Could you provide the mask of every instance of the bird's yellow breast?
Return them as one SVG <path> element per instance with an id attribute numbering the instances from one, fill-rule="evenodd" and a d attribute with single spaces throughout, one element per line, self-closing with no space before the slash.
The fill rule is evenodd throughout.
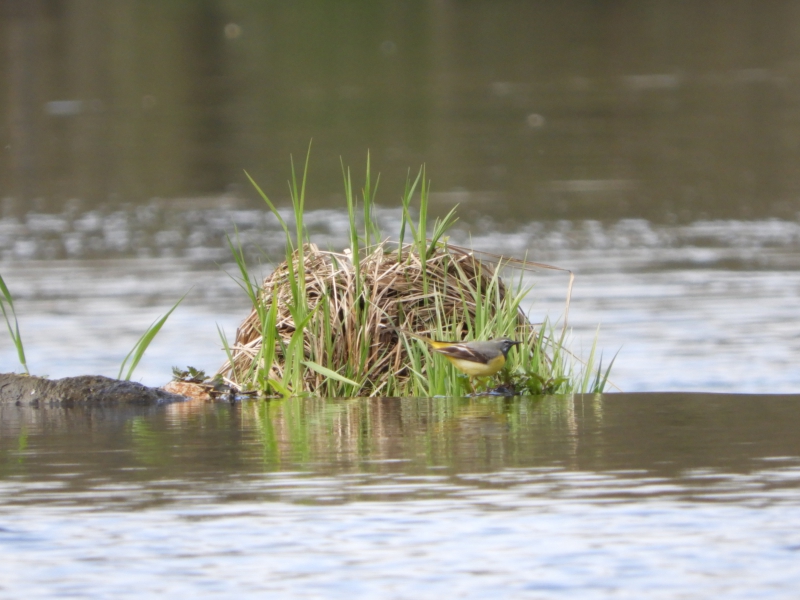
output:
<path id="1" fill-rule="evenodd" d="M 476 377 L 487 377 L 495 374 L 502 368 L 505 362 L 505 357 L 502 354 L 492 359 L 486 364 L 482 363 L 453 357 L 448 355 L 444 355 L 455 367 L 469 376 Z"/>

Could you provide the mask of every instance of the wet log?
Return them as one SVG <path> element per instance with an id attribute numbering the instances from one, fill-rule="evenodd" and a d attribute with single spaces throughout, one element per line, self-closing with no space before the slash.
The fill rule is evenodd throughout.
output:
<path id="1" fill-rule="evenodd" d="M 101 376 L 90 375 L 71 377 L 55 380 L 21 374 L 0 374 L 0 405 L 9 405 L 42 407 L 49 406 L 60 407 L 83 406 L 122 406 L 126 405 L 149 406 L 185 401 L 185 397 L 157 388 L 148 387 L 136 382 L 118 380 Z"/>

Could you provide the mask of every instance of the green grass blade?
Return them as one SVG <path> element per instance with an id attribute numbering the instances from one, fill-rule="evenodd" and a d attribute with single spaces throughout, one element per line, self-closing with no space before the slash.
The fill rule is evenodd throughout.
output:
<path id="1" fill-rule="evenodd" d="M 0 278 L 0 290 L 4 298 L 8 303 L 13 311 L 13 298 L 1 275 Z"/>
<path id="2" fill-rule="evenodd" d="M 304 223 L 303 218 L 305 210 L 305 196 L 312 141 L 310 141 L 307 151 L 301 183 L 298 189 L 293 159 L 291 162 L 291 168 L 292 180 L 290 186 L 291 198 L 292 196 L 295 218 L 297 248 L 302 248 L 304 244 Z"/>
<path id="3" fill-rule="evenodd" d="M 456 217 L 456 211 L 459 205 L 455 205 L 443 219 L 435 219 L 434 228 L 432 234 L 427 253 L 426 258 L 433 256 L 440 238 L 458 221 L 458 217 Z"/>
<path id="4" fill-rule="evenodd" d="M 236 372 L 236 368 L 232 350 L 230 344 L 227 339 L 227 337 L 223 329 L 217 323 L 217 330 L 221 340 L 222 345 L 228 361 L 231 366 L 232 379 L 234 382 L 238 381 L 238 375 Z"/>
<path id="5" fill-rule="evenodd" d="M 349 168 L 345 168 L 343 161 L 340 158 L 344 183 L 345 193 L 350 229 L 349 228 L 350 242 L 351 261 L 355 270 L 354 279 L 356 287 L 356 297 L 361 297 L 361 285 L 362 281 L 360 269 L 360 248 L 356 216 L 357 199 L 353 191 L 351 175 Z"/>
<path id="6" fill-rule="evenodd" d="M 277 292 L 273 290 L 272 300 L 266 316 L 262 318 L 261 341 L 261 354 L 260 358 L 261 366 L 261 377 L 263 381 L 268 382 L 271 380 L 270 376 L 274 362 L 275 348 L 278 336 L 277 331 L 277 311 L 278 305 Z"/>
<path id="7" fill-rule="evenodd" d="M 299 395 L 302 391 L 302 387 L 303 373 L 300 367 L 302 365 L 304 356 L 304 347 L 305 329 L 314 316 L 319 306 L 305 314 L 307 307 L 302 307 L 300 311 L 295 311 L 290 306 L 289 310 L 295 324 L 295 329 L 288 344 L 283 350 L 285 362 L 282 386 L 288 390 L 293 390 Z"/>
<path id="8" fill-rule="evenodd" d="M 226 235 L 227 242 L 232 255 L 240 272 L 241 279 L 237 279 L 233 276 L 229 275 L 247 294 L 254 306 L 258 305 L 258 300 L 260 287 L 255 279 L 250 276 L 243 250 L 238 235 L 238 230 L 234 228 L 236 239 L 236 245 L 234 245 L 230 237 Z"/>
<path id="9" fill-rule="evenodd" d="M 608 382 L 611 370 L 616 359 L 619 353 L 619 350 L 614 356 L 604 372 L 602 370 L 602 356 L 599 364 L 594 384 L 593 383 L 592 393 L 603 393 Z"/>
<path id="10" fill-rule="evenodd" d="M 402 249 L 404 241 L 406 227 L 409 223 L 413 228 L 413 222 L 410 217 L 409 212 L 410 203 L 421 175 L 421 169 L 412 185 L 410 178 L 410 169 L 407 174 L 403 196 L 401 198 L 402 211 L 398 245 L 399 249 L 398 254 L 398 261 L 402 261 Z"/>
<path id="11" fill-rule="evenodd" d="M 244 171 L 245 175 L 267 205 L 272 213 L 273 213 L 284 231 L 287 239 L 290 243 L 291 238 L 288 226 L 274 205 L 246 170 Z"/>
<path id="12" fill-rule="evenodd" d="M 372 184 L 370 165 L 370 154 L 368 151 L 365 178 L 365 183 L 362 189 L 363 205 L 364 235 L 364 240 L 365 246 L 369 248 L 375 243 L 380 241 L 381 235 L 379 227 L 375 219 L 374 213 L 375 199 L 380 180 L 380 174 L 378 174 L 374 187 Z"/>
<path id="13" fill-rule="evenodd" d="M 150 344 L 159 332 L 172 313 L 180 304 L 185 298 L 189 294 L 188 290 L 172 307 L 166 314 L 152 324 L 139 339 L 132 349 L 125 358 L 122 363 L 118 375 L 118 379 L 122 379 L 122 374 L 128 361 L 131 361 L 130 367 L 125 375 L 124 380 L 130 380 L 136 367 L 140 361 Z"/>
<path id="14" fill-rule="evenodd" d="M 30 374 L 27 364 L 22 339 L 20 334 L 18 321 L 13 304 L 13 298 L 1 275 L 0 277 L 0 291 L 3 295 L 0 299 L 0 309 L 2 309 L 3 315 L 11 338 L 17 351 L 19 361 L 24 369 L 26 374 Z M 4 304 L 8 303 L 14 323 L 13 328 Z"/>
<path id="15" fill-rule="evenodd" d="M 284 386 L 283 383 L 273 378 L 271 378 L 267 381 L 267 385 L 273 389 L 279 394 L 285 398 L 291 397 L 293 395 L 291 391 L 288 387 Z M 266 391 L 266 388 L 263 390 Z"/>
<path id="16" fill-rule="evenodd" d="M 301 363 L 324 376 L 335 380 L 345 384 L 350 385 L 356 388 L 361 387 L 358 383 L 349 378 L 345 377 L 334 371 L 312 361 L 305 361 Z"/>

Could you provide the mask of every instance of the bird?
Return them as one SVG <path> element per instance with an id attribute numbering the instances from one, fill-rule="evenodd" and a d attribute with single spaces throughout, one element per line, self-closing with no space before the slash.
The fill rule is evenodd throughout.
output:
<path id="1" fill-rule="evenodd" d="M 458 369 L 470 377 L 480 378 L 494 375 L 501 370 L 506 361 L 508 352 L 512 347 L 521 343 L 506 337 L 502 337 L 490 340 L 461 342 L 446 342 L 434 340 L 418 334 L 402 330 L 398 331 L 427 343 L 434 352 L 441 354 Z"/>

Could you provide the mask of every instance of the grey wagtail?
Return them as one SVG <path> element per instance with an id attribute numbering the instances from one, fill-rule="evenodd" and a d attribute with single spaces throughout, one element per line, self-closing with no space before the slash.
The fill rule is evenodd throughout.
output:
<path id="1" fill-rule="evenodd" d="M 429 344 L 434 352 L 441 354 L 459 370 L 471 377 L 489 377 L 500 371 L 505 364 L 508 352 L 512 347 L 521 343 L 504 337 L 486 341 L 452 342 L 437 341 L 420 335 L 402 330 L 397 330 Z"/>

